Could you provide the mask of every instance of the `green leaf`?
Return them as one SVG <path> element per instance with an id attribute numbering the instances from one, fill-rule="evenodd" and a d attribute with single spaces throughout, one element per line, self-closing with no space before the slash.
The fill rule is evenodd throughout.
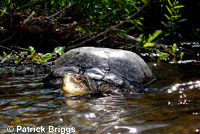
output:
<path id="1" fill-rule="evenodd" d="M 41 56 L 43 57 L 41 57 L 44 63 L 45 62 L 46 62 L 52 58 L 52 54 L 51 53 L 47 53 L 43 55 Z"/>
<path id="2" fill-rule="evenodd" d="M 77 27 L 76 30 L 83 33 L 87 33 L 87 32 L 84 28 L 80 27 Z"/>
<path id="3" fill-rule="evenodd" d="M 37 50 L 32 50 L 30 57 L 29 55 L 30 58 L 34 56 L 36 51 Z"/>
<path id="4" fill-rule="evenodd" d="M 24 57 L 24 56 L 28 54 L 28 52 L 26 51 L 22 52 L 20 52 L 20 56 Z"/>
<path id="5" fill-rule="evenodd" d="M 170 17 L 173 18 L 177 20 L 177 19 L 181 17 L 181 15 L 174 15 Z"/>
<path id="6" fill-rule="evenodd" d="M 128 9 L 127 8 L 123 9 L 129 14 L 130 13 Z"/>
<path id="7" fill-rule="evenodd" d="M 145 42 L 144 47 L 153 47 L 154 45 L 154 43 L 146 43 Z"/>
<path id="8" fill-rule="evenodd" d="M 168 27 L 168 25 L 163 21 L 160 22 L 166 27 Z"/>
<path id="9" fill-rule="evenodd" d="M 20 62 L 18 60 L 14 60 L 15 65 L 16 64 Z"/>
<path id="10" fill-rule="evenodd" d="M 177 48 L 177 46 L 175 42 L 172 47 L 172 52 L 175 53 Z"/>
<path id="11" fill-rule="evenodd" d="M 179 56 L 180 60 L 184 59 L 183 58 L 184 53 L 182 52 L 178 54 L 180 55 Z"/>
<path id="12" fill-rule="evenodd" d="M 163 53 L 163 58 L 166 59 L 170 56 L 169 55 L 168 53 Z"/>
<path id="13" fill-rule="evenodd" d="M 162 30 L 157 30 L 152 34 L 154 35 L 151 35 L 147 41 L 147 42 L 151 42 L 162 33 Z"/>
<path id="14" fill-rule="evenodd" d="M 173 63 L 177 63 L 176 57 L 175 56 L 172 60 Z"/>
<path id="15" fill-rule="evenodd" d="M 144 34 L 141 34 L 137 37 L 140 39 L 142 39 L 144 36 Z"/>
<path id="16" fill-rule="evenodd" d="M 172 12 L 166 4 L 166 7 L 168 11 L 171 15 L 173 15 Z"/>
<path id="17" fill-rule="evenodd" d="M 158 50 L 157 51 L 157 52 L 159 56 L 159 57 L 163 58 L 163 53 Z"/>
<path id="18" fill-rule="evenodd" d="M 3 16 L 6 11 L 7 11 L 7 7 L 5 7 L 1 13 L 0 16 Z"/>
<path id="19" fill-rule="evenodd" d="M 28 50 L 31 52 L 35 51 L 34 50 L 34 47 L 30 46 L 29 46 Z"/>
<path id="20" fill-rule="evenodd" d="M 188 20 L 186 19 L 182 19 L 177 22 L 183 22 Z"/>
<path id="21" fill-rule="evenodd" d="M 8 55 L 4 50 L 3 52 L 3 56 L 6 57 Z"/>
<path id="22" fill-rule="evenodd" d="M 34 61 L 39 62 L 43 62 L 42 58 L 37 54 L 34 55 L 30 58 L 32 58 L 31 61 L 34 62 Z"/>
<path id="23" fill-rule="evenodd" d="M 127 33 L 125 30 L 121 29 L 118 29 L 118 28 L 114 30 L 115 32 L 120 34 L 123 35 Z"/>
<path id="24" fill-rule="evenodd" d="M 169 5 L 172 7 L 173 7 L 173 6 L 170 0 L 168 0 Z"/>
<path id="25" fill-rule="evenodd" d="M 160 52 L 158 49 L 157 52 L 160 58 L 163 59 L 167 59 L 169 56 L 169 54 L 167 53 Z"/>
<path id="26" fill-rule="evenodd" d="M 140 20 L 136 20 L 136 23 L 142 26 L 143 26 L 142 22 Z"/>
<path id="27" fill-rule="evenodd" d="M 177 5 L 179 6 L 175 6 L 172 8 L 176 9 L 183 8 L 185 6 L 183 5 Z"/>
<path id="28" fill-rule="evenodd" d="M 163 15 L 169 20 L 171 20 L 170 17 L 166 14 Z"/>
<path id="29" fill-rule="evenodd" d="M 60 55 L 63 55 L 64 53 L 65 47 L 61 46 L 57 47 L 54 49 L 54 52 Z"/>

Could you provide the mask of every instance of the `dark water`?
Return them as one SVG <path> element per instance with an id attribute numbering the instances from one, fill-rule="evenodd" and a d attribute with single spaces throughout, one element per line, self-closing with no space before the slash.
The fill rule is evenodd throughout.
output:
<path id="1" fill-rule="evenodd" d="M 200 65 L 182 65 L 164 64 L 160 65 L 156 64 L 150 64 L 154 72 L 157 76 L 157 81 L 152 84 L 151 88 L 159 88 L 158 91 L 154 91 L 137 94 L 128 97 L 112 96 L 79 100 L 72 100 L 66 99 L 60 89 L 43 88 L 43 84 L 41 81 L 45 74 L 35 75 L 20 75 L 16 76 L 12 75 L 1 77 L 0 82 L 0 133 L 7 133 L 15 128 L 13 133 L 30 133 L 31 131 L 37 133 L 47 133 L 51 134 L 56 133 L 72 133 L 75 131 L 76 134 L 185 134 L 200 133 Z"/>

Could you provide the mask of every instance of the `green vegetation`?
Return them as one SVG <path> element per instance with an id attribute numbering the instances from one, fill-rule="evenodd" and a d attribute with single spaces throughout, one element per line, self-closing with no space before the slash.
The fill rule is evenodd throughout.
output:
<path id="1" fill-rule="evenodd" d="M 149 53 L 155 52 L 159 55 L 160 59 L 167 59 L 174 61 L 182 59 L 183 54 L 179 49 L 179 43 L 185 41 L 199 41 L 200 32 L 198 23 L 194 23 L 197 25 L 190 25 L 196 20 L 192 17 L 192 13 L 197 10 L 199 2 L 194 0 L 190 1 L 184 0 L 158 0 L 154 1 L 151 1 L 147 7 L 136 16 L 126 22 L 126 23 L 115 28 L 110 34 L 115 33 L 123 35 L 127 34 L 142 40 L 136 44 L 136 49 L 141 53 L 141 49 L 145 49 Z M 138 12 L 147 1 L 148 0 L 111 0 L 113 1 L 105 0 L 91 0 L 89 1 L 77 0 L 17 0 L 13 1 L 9 0 L 0 0 L 0 14 L 2 18 L 10 13 L 21 13 L 20 20 L 17 24 L 20 24 L 20 28 L 26 29 L 22 25 L 32 17 L 36 18 L 41 16 L 46 17 L 53 15 L 71 4 L 75 4 L 73 6 L 50 18 L 57 22 L 63 24 L 76 25 L 75 30 L 83 34 L 90 33 L 88 34 L 93 34 L 102 32 L 109 28 L 118 24 L 129 18 L 133 14 Z M 54 55 L 58 52 L 60 56 L 64 52 L 63 48 L 55 48 L 54 52 L 41 55 L 34 50 L 33 48 L 29 47 L 30 55 L 26 57 L 28 61 L 36 61 L 45 62 L 57 56 Z M 166 49 L 166 51 L 159 50 L 156 46 L 158 44 L 168 44 L 170 47 Z M 2 24 L 6 23 L 3 19 L 0 19 L 0 25 L 5 28 L 10 26 Z M 28 55 L 24 52 L 20 52 L 20 56 Z M 61 39 L 65 39 L 66 35 L 61 37 Z M 120 48 L 126 48 L 127 43 L 125 45 Z M 191 10 L 192 5 L 196 10 Z M 28 17 L 23 18 L 23 15 L 27 15 Z M 9 56 L 4 53 L 3 57 Z M 185 28 L 186 26 L 190 28 Z"/>
<path id="2" fill-rule="evenodd" d="M 20 62 L 18 61 L 23 59 L 23 62 L 46 62 L 56 59 L 62 55 L 64 54 L 65 47 L 61 47 L 61 46 L 55 48 L 52 53 L 48 53 L 44 54 L 40 53 L 36 53 L 36 50 L 31 46 L 29 46 L 28 51 L 23 51 L 19 53 L 21 54 L 17 55 L 12 53 L 8 54 L 7 53 L 3 51 L 3 56 L 0 56 L 0 60 L 12 58 L 10 57 L 13 56 L 15 57 L 14 63 L 19 63 L 17 62 Z"/>
<path id="3" fill-rule="evenodd" d="M 30 53 L 32 53 L 28 56 L 27 57 L 26 61 L 37 62 L 46 62 L 52 59 L 54 59 L 58 57 L 59 57 L 64 54 L 64 51 L 65 47 L 56 47 L 52 53 L 40 54 L 42 53 L 36 53 L 36 50 L 32 47 L 30 45 L 29 50 Z"/>

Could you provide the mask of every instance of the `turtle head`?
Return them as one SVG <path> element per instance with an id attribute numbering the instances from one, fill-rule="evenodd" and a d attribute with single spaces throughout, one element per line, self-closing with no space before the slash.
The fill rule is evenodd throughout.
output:
<path id="1" fill-rule="evenodd" d="M 95 82 L 94 80 L 89 78 L 89 77 L 78 74 L 65 74 L 63 80 L 63 85 L 62 90 L 67 93 L 73 95 L 78 95 L 91 94 L 96 92 L 97 91 L 97 87 Z"/>

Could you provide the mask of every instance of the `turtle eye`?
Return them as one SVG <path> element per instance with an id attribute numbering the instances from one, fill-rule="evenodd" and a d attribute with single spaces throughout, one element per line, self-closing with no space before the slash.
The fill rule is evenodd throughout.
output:
<path id="1" fill-rule="evenodd" d="M 82 80 L 81 76 L 76 76 L 76 80 L 79 82 L 83 81 Z"/>

